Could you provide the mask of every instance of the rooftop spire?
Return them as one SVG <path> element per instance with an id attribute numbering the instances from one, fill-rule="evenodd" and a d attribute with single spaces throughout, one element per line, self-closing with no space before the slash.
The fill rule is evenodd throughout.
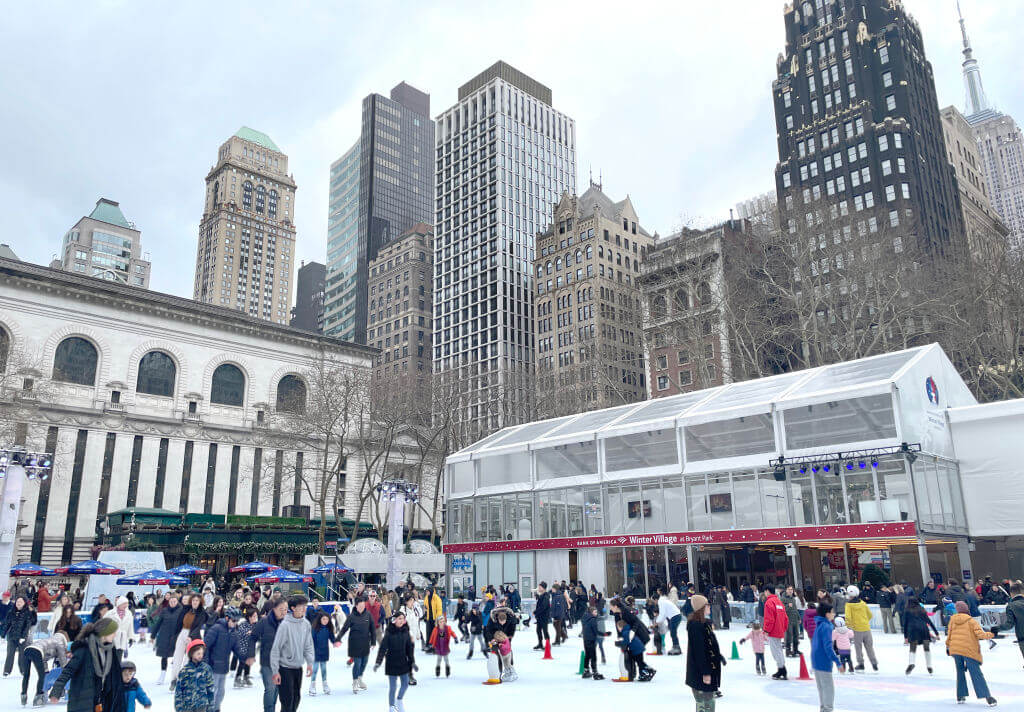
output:
<path id="1" fill-rule="evenodd" d="M 965 21 L 962 14 L 958 0 L 957 7 L 960 27 L 962 35 L 964 61 L 962 65 L 964 77 L 966 98 L 965 105 L 965 115 L 969 117 L 991 109 L 984 91 L 978 62 L 973 57 L 972 50 L 966 29 Z"/>

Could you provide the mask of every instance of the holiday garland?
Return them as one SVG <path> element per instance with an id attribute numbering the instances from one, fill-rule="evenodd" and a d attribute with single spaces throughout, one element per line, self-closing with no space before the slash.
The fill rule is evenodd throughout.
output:
<path id="1" fill-rule="evenodd" d="M 184 546 L 184 552 L 192 554 L 240 554 L 244 555 L 267 554 L 304 554 L 315 553 L 320 548 L 316 542 L 214 542 L 207 543 L 199 542 L 187 542 Z"/>

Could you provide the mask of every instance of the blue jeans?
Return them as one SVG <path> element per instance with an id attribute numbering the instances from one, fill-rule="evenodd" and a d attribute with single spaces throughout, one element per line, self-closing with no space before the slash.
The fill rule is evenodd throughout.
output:
<path id="1" fill-rule="evenodd" d="M 264 688 L 263 701 L 263 706 L 264 712 L 275 712 L 278 695 L 278 688 L 273 681 L 273 674 L 269 666 L 261 666 L 260 670 Z"/>
<path id="2" fill-rule="evenodd" d="M 327 661 L 315 661 L 313 665 L 312 671 L 311 682 L 315 682 L 318 669 L 321 673 L 322 681 L 326 682 L 327 666 Z"/>
<path id="3" fill-rule="evenodd" d="M 214 697 L 213 712 L 219 712 L 225 695 L 226 686 L 225 685 L 227 674 L 221 674 L 213 673 L 214 689 Z"/>
<path id="4" fill-rule="evenodd" d="M 966 698 L 968 694 L 965 672 L 969 672 L 976 696 L 980 699 L 989 697 L 990 693 L 979 662 L 969 657 L 954 655 L 958 698 Z"/>
<path id="5" fill-rule="evenodd" d="M 668 626 L 674 648 L 679 646 L 678 628 L 682 618 L 681 614 L 677 614 L 668 620 Z"/>
<path id="6" fill-rule="evenodd" d="M 363 674 L 367 666 L 368 657 L 364 656 L 362 657 L 357 657 L 353 658 L 352 674 L 353 680 L 362 677 Z"/>
<path id="7" fill-rule="evenodd" d="M 388 675 L 389 685 L 389 706 L 394 707 L 396 698 L 396 686 L 400 681 L 401 685 L 397 695 L 397 699 L 403 699 L 409 685 L 409 674 L 405 674 L 398 676 Z"/>

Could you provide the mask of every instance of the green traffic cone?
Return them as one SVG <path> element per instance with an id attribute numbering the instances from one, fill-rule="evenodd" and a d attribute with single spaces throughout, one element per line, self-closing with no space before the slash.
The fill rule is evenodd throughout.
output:
<path id="1" fill-rule="evenodd" d="M 585 662 L 585 652 L 581 651 L 580 658 L 579 668 L 577 674 L 581 676 L 584 672 L 585 666 L 584 668 Z"/>
<path id="2" fill-rule="evenodd" d="M 732 650 L 730 660 L 740 660 L 741 658 L 739 654 L 737 643 L 733 640 L 732 646 Z"/>

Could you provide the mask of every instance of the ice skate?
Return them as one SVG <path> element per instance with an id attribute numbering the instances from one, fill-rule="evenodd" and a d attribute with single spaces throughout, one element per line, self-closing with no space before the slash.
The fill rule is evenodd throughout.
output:
<path id="1" fill-rule="evenodd" d="M 22 692 L 21 697 L 21 703 L 22 707 L 27 705 L 27 694 Z"/>
<path id="2" fill-rule="evenodd" d="M 439 678 L 440 676 L 440 665 L 437 665 L 435 668 L 435 677 Z"/>
<path id="3" fill-rule="evenodd" d="M 995 707 L 997 704 L 997 700 L 993 697 L 986 697 L 986 701 L 989 707 Z"/>
<path id="4" fill-rule="evenodd" d="M 668 651 L 667 655 L 672 656 L 676 656 L 682 654 L 681 650 L 679 646 L 674 646 Z"/>
<path id="5" fill-rule="evenodd" d="M 163 685 L 165 681 L 166 674 L 166 670 L 161 670 L 158 680 L 156 684 L 159 685 Z"/>
<path id="6" fill-rule="evenodd" d="M 352 688 L 353 694 L 356 694 L 361 690 L 358 679 L 354 679 L 352 684 Z"/>
<path id="7" fill-rule="evenodd" d="M 773 676 L 772 674 L 772 679 L 777 680 L 788 680 L 786 668 L 782 666 Z"/>
<path id="8" fill-rule="evenodd" d="M 364 690 L 364 691 L 368 689 L 367 686 L 363 680 L 362 676 L 361 676 L 357 679 L 360 690 Z"/>
<path id="9" fill-rule="evenodd" d="M 309 697 L 314 697 L 317 695 L 316 682 L 312 680 L 308 693 Z"/>
<path id="10" fill-rule="evenodd" d="M 445 676 L 446 678 L 450 677 L 451 672 L 450 667 L 446 662 L 445 669 Z"/>
<path id="11" fill-rule="evenodd" d="M 326 681 L 323 681 L 322 685 L 323 689 L 323 694 L 325 695 L 329 695 L 331 694 L 331 690 Z"/>
<path id="12" fill-rule="evenodd" d="M 34 698 L 32 706 L 35 708 L 42 707 L 46 705 L 46 699 L 44 694 L 37 694 Z"/>
<path id="13" fill-rule="evenodd" d="M 244 686 L 244 682 L 242 678 L 240 677 L 235 677 L 233 687 L 236 689 L 243 688 Z"/>
<path id="14" fill-rule="evenodd" d="M 247 674 L 244 680 L 244 686 L 248 688 L 253 686 L 254 684 L 251 679 Z"/>
<path id="15" fill-rule="evenodd" d="M 592 678 L 592 674 L 590 670 L 585 670 L 582 675 L 583 680 L 584 679 L 588 679 Z"/>
<path id="16" fill-rule="evenodd" d="M 905 674 L 909 676 L 914 669 L 916 664 L 910 663 L 906 669 Z"/>
<path id="17" fill-rule="evenodd" d="M 404 704 L 403 700 L 399 698 L 399 699 L 396 700 L 396 705 L 398 712 L 405 712 Z"/>

